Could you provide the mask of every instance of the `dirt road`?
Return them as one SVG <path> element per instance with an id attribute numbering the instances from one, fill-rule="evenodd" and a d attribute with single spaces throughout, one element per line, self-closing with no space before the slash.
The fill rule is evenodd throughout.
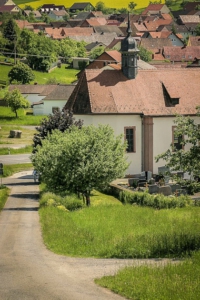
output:
<path id="1" fill-rule="evenodd" d="M 2 182 L 11 188 L 11 192 L 4 209 L 0 214 L 0 300 L 30 300 L 34 299 L 41 300 L 55 300 L 59 299 L 64 300 L 119 300 L 123 298 L 113 293 L 94 284 L 94 278 L 115 273 L 120 267 L 132 264 L 137 265 L 143 263 L 155 263 L 155 260 L 128 260 L 106 259 L 91 259 L 73 258 L 56 255 L 47 250 L 43 243 L 41 234 L 38 211 L 38 185 L 34 183 L 30 171 L 27 171 L 6 179 Z M 162 260 L 157 263 L 164 263 Z"/>

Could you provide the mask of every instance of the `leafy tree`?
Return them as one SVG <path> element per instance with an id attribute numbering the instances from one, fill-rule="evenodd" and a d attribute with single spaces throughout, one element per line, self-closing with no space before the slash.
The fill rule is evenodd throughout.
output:
<path id="1" fill-rule="evenodd" d="M 48 71 L 52 63 L 56 62 L 57 60 L 57 55 L 55 47 L 55 42 L 49 38 L 42 35 L 37 35 L 33 41 L 31 43 L 27 52 L 28 54 L 28 63 L 33 70 L 35 70 Z"/>
<path id="2" fill-rule="evenodd" d="M 101 1 L 100 1 L 96 3 L 95 8 L 96 11 L 103 11 L 105 8 L 105 3 Z"/>
<path id="3" fill-rule="evenodd" d="M 142 46 L 139 46 L 139 51 L 140 49 L 139 54 L 140 58 L 146 62 L 148 62 L 152 60 L 152 52 Z"/>
<path id="4" fill-rule="evenodd" d="M 189 150 L 179 149 L 180 150 L 174 149 L 173 145 L 165 152 L 161 154 L 156 157 L 156 161 L 157 163 L 160 159 L 164 159 L 166 161 L 166 165 L 172 170 L 181 170 L 184 172 L 189 172 L 191 175 L 192 171 L 194 175 L 199 175 L 200 171 L 200 130 L 199 125 L 195 123 L 194 119 L 188 116 L 177 116 L 175 122 L 176 126 L 175 135 L 176 137 L 183 136 L 185 137 L 181 139 L 181 143 L 184 147 L 187 145 Z"/>
<path id="5" fill-rule="evenodd" d="M 34 8 L 33 7 L 29 5 L 25 5 L 24 10 L 29 10 L 34 11 Z"/>
<path id="6" fill-rule="evenodd" d="M 200 24 L 198 24 L 195 29 L 196 36 L 200 36 Z"/>
<path id="7" fill-rule="evenodd" d="M 18 62 L 13 68 L 9 71 L 8 76 L 11 83 L 14 81 L 15 81 L 19 83 L 24 84 L 28 83 L 33 80 L 34 80 L 35 76 L 31 68 L 27 65 L 23 63 Z"/>
<path id="8" fill-rule="evenodd" d="M 176 28 L 174 24 L 172 24 L 172 33 L 174 34 L 178 33 L 177 32 Z"/>
<path id="9" fill-rule="evenodd" d="M 11 18 L 9 19 L 3 23 L 3 31 L 2 33 L 4 38 L 8 39 L 11 42 L 15 41 L 16 39 L 17 41 L 17 37 L 19 33 L 19 29 L 15 21 Z"/>
<path id="10" fill-rule="evenodd" d="M 20 35 L 18 39 L 17 51 L 20 53 L 22 53 L 26 54 L 27 52 L 32 46 L 36 44 L 37 36 L 34 32 L 31 31 L 26 28 L 25 27 L 22 31 L 21 29 Z"/>
<path id="11" fill-rule="evenodd" d="M 33 142 L 34 151 L 35 153 L 37 145 L 42 146 L 42 141 L 56 129 L 62 132 L 63 132 L 73 126 L 75 126 L 79 128 L 81 128 L 84 122 L 80 120 L 76 121 L 74 117 L 72 112 L 67 110 L 62 110 L 64 111 L 56 111 L 52 114 L 51 114 L 46 118 L 43 119 L 39 127 L 36 127 L 36 130 L 39 132 L 34 135 Z"/>
<path id="12" fill-rule="evenodd" d="M 93 50 L 90 52 L 90 58 L 94 59 L 98 57 L 104 52 L 105 48 L 106 47 L 100 46 L 98 47 L 97 47 Z"/>
<path id="13" fill-rule="evenodd" d="M 73 57 L 86 57 L 86 51 L 85 47 L 86 43 L 84 41 L 78 42 L 69 38 L 65 38 L 67 39 L 63 39 L 60 41 L 56 41 L 57 45 L 56 46 L 58 55 L 62 57 L 62 60 L 66 62 L 70 62 L 70 59 Z"/>
<path id="14" fill-rule="evenodd" d="M 17 110 L 21 108 L 28 108 L 30 105 L 29 101 L 23 97 L 18 89 L 15 89 L 11 92 L 6 92 L 4 99 L 8 104 L 12 111 L 15 113 L 16 117 L 18 117 Z"/>
<path id="15" fill-rule="evenodd" d="M 128 7 L 131 11 L 134 10 L 137 5 L 136 3 L 131 1 L 128 5 Z"/>
<path id="16" fill-rule="evenodd" d="M 128 9 L 123 7 L 118 9 L 119 13 L 123 14 L 124 13 L 128 13 Z"/>
<path id="17" fill-rule="evenodd" d="M 42 178 L 50 191 L 69 191 L 82 193 L 86 198 L 86 202 L 89 207 L 90 203 L 90 195 L 92 190 L 95 189 L 105 188 L 111 181 L 124 175 L 124 173 L 128 166 L 125 155 L 126 144 L 122 140 L 122 136 L 115 137 L 113 130 L 107 125 L 100 125 L 97 127 L 91 125 L 80 129 L 76 127 L 73 127 L 63 133 L 55 131 L 42 142 L 42 147 L 37 148 L 38 151 L 32 156 L 32 161 L 35 168 L 42 173 Z"/>

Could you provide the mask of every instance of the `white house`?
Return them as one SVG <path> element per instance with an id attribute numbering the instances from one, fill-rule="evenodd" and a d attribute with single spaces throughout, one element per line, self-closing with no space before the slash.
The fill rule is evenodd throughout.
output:
<path id="1" fill-rule="evenodd" d="M 137 55 L 139 51 L 135 40 L 131 36 L 130 24 L 127 30 L 127 37 L 121 42 L 122 70 L 104 70 L 88 69 L 81 73 L 79 80 L 67 103 L 66 102 L 65 108 L 73 110 L 75 117 L 82 119 L 85 125 L 92 124 L 96 125 L 101 124 L 109 124 L 113 129 L 116 135 L 122 134 L 124 139 L 128 141 L 127 154 L 130 165 L 126 174 L 137 174 L 143 171 L 150 171 L 155 174 L 158 173 L 158 167 L 164 166 L 164 161 L 155 162 L 155 156 L 164 152 L 173 144 L 176 148 L 180 147 L 180 141 L 174 135 L 174 122 L 176 114 L 189 115 L 194 118 L 200 125 L 200 118 L 196 116 L 196 108 L 200 103 L 200 69 L 166 69 L 138 70 L 137 63 Z"/>
<path id="2" fill-rule="evenodd" d="M 16 88 L 21 92 L 22 96 L 26 98 L 30 103 L 30 104 L 33 109 L 33 114 L 36 115 L 47 115 L 51 114 L 56 110 L 62 110 L 65 104 L 75 87 L 75 85 L 41 85 L 35 84 L 37 85 L 32 85 L 26 84 L 28 85 L 10 85 L 9 90 L 11 91 Z"/>

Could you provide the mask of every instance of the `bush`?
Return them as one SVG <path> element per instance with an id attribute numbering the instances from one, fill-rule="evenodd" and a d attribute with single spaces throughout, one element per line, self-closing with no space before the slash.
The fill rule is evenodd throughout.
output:
<path id="1" fill-rule="evenodd" d="M 72 211 L 77 210 L 83 208 L 84 204 L 81 200 L 79 200 L 75 194 L 68 194 L 66 197 L 66 195 L 63 197 L 50 192 L 47 192 L 42 194 L 40 202 L 40 207 L 48 206 L 52 206 L 57 207 L 62 210 L 66 210 Z"/>
<path id="2" fill-rule="evenodd" d="M 150 194 L 146 191 L 147 192 L 139 192 L 121 191 L 119 195 L 119 199 L 122 203 L 127 204 L 136 204 L 141 206 L 145 206 L 152 207 L 156 209 L 167 209 L 179 207 L 180 208 L 185 207 L 188 205 L 192 205 L 192 200 L 187 196 L 182 195 L 178 197 L 173 196 L 171 197 L 167 197 L 162 194 L 158 194 L 154 195 Z"/>

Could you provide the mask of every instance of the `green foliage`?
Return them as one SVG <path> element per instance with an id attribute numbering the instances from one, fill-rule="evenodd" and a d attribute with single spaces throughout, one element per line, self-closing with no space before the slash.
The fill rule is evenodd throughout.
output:
<path id="1" fill-rule="evenodd" d="M 47 193 L 43 193 L 41 198 L 40 201 L 40 207 L 44 207 L 48 206 L 59 207 L 61 206 L 65 208 L 65 211 L 74 211 L 80 209 L 84 207 L 84 203 L 74 194 L 68 194 L 64 196 L 57 195 L 53 193 L 49 192 L 45 192 Z"/>
<path id="2" fill-rule="evenodd" d="M 200 192 L 200 182 L 199 182 L 195 180 L 185 180 L 181 178 L 178 176 L 174 176 L 175 181 L 182 186 L 184 186 L 186 189 L 188 194 L 193 195 L 195 193 L 196 193 Z"/>
<path id="3" fill-rule="evenodd" d="M 165 152 L 155 157 L 157 163 L 160 159 L 164 159 L 166 162 L 166 166 L 168 166 L 172 172 L 174 170 L 176 171 L 181 170 L 185 172 L 193 173 L 195 175 L 199 175 L 200 165 L 200 145 L 199 147 L 200 134 L 199 125 L 195 123 L 195 120 L 188 116 L 177 116 L 174 122 L 176 125 L 175 136 L 179 137 L 180 136 L 184 136 L 181 143 L 184 148 L 187 144 L 191 147 L 187 151 L 182 149 L 178 150 L 174 149 L 173 145 Z"/>
<path id="4" fill-rule="evenodd" d="M 39 127 L 35 129 L 39 132 L 35 134 L 34 135 L 33 142 L 34 152 L 35 152 L 38 145 L 42 147 L 42 140 L 44 140 L 48 136 L 53 133 L 54 130 L 56 129 L 62 132 L 66 131 L 68 129 L 73 126 L 77 126 L 78 128 L 82 128 L 83 123 L 81 120 L 75 121 L 75 118 L 73 117 L 73 113 L 65 110 L 63 111 L 56 111 L 52 114 L 50 114 L 47 118 L 43 118 L 41 122 Z"/>
<path id="5" fill-rule="evenodd" d="M 26 115 L 24 109 L 19 109 L 18 112 L 18 118 L 16 119 L 15 115 L 16 114 L 11 111 L 10 107 L 1 107 L 0 112 L 0 121 L 1 125 L 7 125 L 5 124 L 12 125 L 39 125 L 44 116 L 40 116 Z"/>
<path id="6" fill-rule="evenodd" d="M 0 148 L 0 155 L 15 154 L 20 154 L 31 153 L 32 151 L 32 146 L 27 146 L 17 149 L 9 149 L 8 151 L 9 145 L 8 143 L 8 147 L 4 148 Z"/>
<path id="7" fill-rule="evenodd" d="M 198 252 L 193 255 L 191 259 L 186 259 L 185 261 L 174 263 L 173 262 L 166 264 L 161 261 L 161 265 L 154 263 L 154 265 L 139 265 L 132 267 L 126 267 L 113 276 L 105 276 L 100 279 L 96 279 L 95 282 L 101 286 L 105 287 L 122 296 L 127 299 L 154 300 L 175 300 L 179 299 L 186 300 L 190 299 L 197 300 L 200 298 L 199 280 L 200 280 L 200 253 Z"/>
<path id="8" fill-rule="evenodd" d="M 15 20 L 11 18 L 9 19 L 3 23 L 3 31 L 2 33 L 4 38 L 5 38 L 11 42 L 15 41 L 16 39 L 17 41 L 17 37 L 19 33 L 19 29 L 15 21 L 13 21 Z"/>
<path id="9" fill-rule="evenodd" d="M 144 192 L 139 192 L 121 191 L 119 195 L 119 198 L 122 203 L 127 204 L 136 204 L 140 206 L 145 206 L 152 207 L 156 209 L 164 209 L 177 208 L 177 207 L 181 208 L 194 204 L 188 196 L 182 196 L 184 195 L 177 197 L 173 196 L 171 197 L 167 197 L 162 194 L 158 194 L 154 195 L 148 193 L 148 191 Z"/>
<path id="10" fill-rule="evenodd" d="M 9 194 L 9 189 L 5 186 L 3 184 L 1 185 L 0 186 L 0 211 L 1 211 L 5 204 L 8 196 Z"/>
<path id="11" fill-rule="evenodd" d="M 113 180 L 124 175 L 124 173 L 128 166 L 125 157 L 125 152 L 126 146 L 122 140 L 121 136 L 115 137 L 113 130 L 108 126 L 99 125 L 98 127 L 90 126 L 80 128 L 74 126 L 63 132 L 55 131 L 42 141 L 42 147 L 37 147 L 37 152 L 32 156 L 32 160 L 35 167 L 41 174 L 42 172 L 43 179 L 50 191 L 63 191 L 68 190 L 74 192 L 79 192 L 85 195 L 88 206 L 90 201 L 89 197 L 92 190 L 107 186 Z"/>
<path id="12" fill-rule="evenodd" d="M 8 165 L 4 165 L 4 172 L 3 177 L 7 177 L 13 175 L 15 173 L 20 172 L 26 170 L 31 170 L 32 168 L 32 164 L 30 163 L 26 163 L 24 164 Z"/>
<path id="13" fill-rule="evenodd" d="M 100 46 L 98 47 L 97 47 L 93 50 L 90 52 L 90 58 L 95 59 L 98 57 L 104 52 L 105 48 L 106 47 Z"/>
<path id="14" fill-rule="evenodd" d="M 142 60 L 146 62 L 148 62 L 152 60 L 152 52 L 142 46 L 139 46 L 139 55 Z"/>
<path id="15" fill-rule="evenodd" d="M 196 36 L 200 36 L 200 24 L 198 24 L 195 29 Z"/>
<path id="16" fill-rule="evenodd" d="M 87 62 L 89 61 L 79 61 L 78 64 L 80 70 L 84 70 L 89 63 Z"/>
<path id="17" fill-rule="evenodd" d="M 8 104 L 12 111 L 15 113 L 16 117 L 18 117 L 17 110 L 21 108 L 26 108 L 30 106 L 30 105 L 29 101 L 24 98 L 21 94 L 19 90 L 15 88 L 12 92 L 9 92 L 9 91 L 5 94 L 4 99 Z"/>
<path id="18" fill-rule="evenodd" d="M 167 209 L 155 210 L 151 208 L 127 205 L 93 205 L 93 199 L 91 195 L 91 201 L 92 205 L 86 209 L 80 209 L 68 214 L 59 210 L 54 207 L 45 206 L 39 210 L 45 244 L 54 252 L 66 255 L 112 258 L 116 257 L 121 258 L 131 258 L 174 257 L 191 255 L 193 251 L 200 249 L 200 225 L 199 221 L 200 213 L 200 207 L 187 207 L 180 209 Z M 53 199 L 51 195 L 49 199 Z"/>
<path id="19" fill-rule="evenodd" d="M 84 41 L 78 42 L 69 38 L 65 38 L 67 39 L 63 39 L 60 41 L 55 41 L 55 44 L 57 48 L 57 52 L 60 57 L 62 57 L 62 62 L 68 63 L 71 62 L 71 58 L 74 57 L 86 57 L 86 51 L 85 47 L 86 43 Z"/>
<path id="20" fill-rule="evenodd" d="M 132 11 L 134 10 L 137 5 L 138 4 L 132 1 L 128 4 L 128 8 Z"/>
<path id="21" fill-rule="evenodd" d="M 100 1 L 96 3 L 95 8 L 96 11 L 103 11 L 105 8 L 105 3 L 101 1 Z"/>
<path id="22" fill-rule="evenodd" d="M 13 68 L 9 71 L 8 76 L 11 83 L 14 81 L 18 83 L 24 84 L 29 83 L 33 80 L 34 80 L 34 76 L 35 77 L 30 67 L 27 65 L 23 63 L 18 62 Z"/>

